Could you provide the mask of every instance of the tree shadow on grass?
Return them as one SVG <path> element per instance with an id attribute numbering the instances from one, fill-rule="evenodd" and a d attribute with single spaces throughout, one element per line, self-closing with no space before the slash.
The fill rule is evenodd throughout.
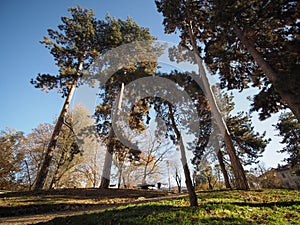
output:
<path id="1" fill-rule="evenodd" d="M 44 197 L 49 197 L 68 198 L 89 199 L 92 197 L 110 198 L 108 199 L 123 197 L 130 198 L 134 198 L 142 196 L 147 197 L 158 197 L 167 195 L 167 192 L 161 191 L 157 191 L 134 189 L 111 189 L 89 188 L 84 188 L 72 189 L 55 189 L 45 190 L 33 191 L 11 192 L 5 193 L 0 195 L 0 198 L 19 197 L 35 197 L 39 196 Z"/>
<path id="2" fill-rule="evenodd" d="M 0 217 L 7 217 L 27 215 L 32 215 L 48 213 L 53 213 L 69 211 L 76 211 L 89 210 L 97 208 L 106 208 L 121 205 L 126 204 L 139 198 L 140 197 L 149 198 L 162 197 L 167 195 L 167 192 L 159 191 L 127 189 L 106 189 L 93 188 L 89 189 L 68 189 L 32 191 L 16 192 L 11 192 L 0 194 L 0 201 L 7 202 L 6 205 L 10 202 L 10 206 L 0 206 Z M 92 204 L 84 203 L 72 203 L 67 201 L 80 200 L 86 200 L 84 199 L 96 201 Z M 110 203 L 109 201 L 119 198 L 125 198 L 121 201 L 116 203 Z M 24 205 L 20 205 L 21 202 Z"/>
<path id="3" fill-rule="evenodd" d="M 233 202 L 229 204 L 231 204 L 241 206 L 258 207 L 275 207 L 273 206 L 282 207 L 286 207 L 296 205 L 300 205 L 300 201 L 283 201 L 279 202 L 267 202 L 263 203 L 259 202 L 254 203 L 250 202 Z"/>
<path id="4" fill-rule="evenodd" d="M 157 224 L 157 225 L 180 224 L 190 225 L 197 224 L 205 224 L 224 225 L 247 224 L 251 225 L 252 223 L 242 218 L 235 217 L 231 216 L 216 217 L 211 215 L 202 216 L 197 212 L 202 209 L 199 207 L 182 207 L 158 205 L 131 205 L 131 206 L 108 210 L 97 213 L 75 216 L 63 218 L 56 218 L 52 220 L 45 223 L 39 223 L 40 225 L 44 224 L 45 225 L 72 224 L 71 225 L 97 225 L 101 224 L 106 225 L 112 225 L 116 224 L 121 225 L 150 225 Z"/>
<path id="5" fill-rule="evenodd" d="M 0 206 L 0 217 L 10 217 L 26 215 L 34 215 L 50 213 L 54 213 L 71 211 L 73 212 L 85 210 L 93 210 L 93 209 L 101 207 L 101 206 L 110 207 L 114 206 L 114 204 L 107 204 L 103 205 L 95 204 L 73 204 L 62 203 L 58 204 L 35 204 L 20 206 L 7 206 L 9 207 Z"/>

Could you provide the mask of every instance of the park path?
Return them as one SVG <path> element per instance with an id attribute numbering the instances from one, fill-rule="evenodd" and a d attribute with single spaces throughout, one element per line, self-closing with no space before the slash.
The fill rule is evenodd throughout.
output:
<path id="1" fill-rule="evenodd" d="M 150 198 L 148 198 L 140 197 L 133 201 L 126 202 L 122 203 L 111 204 L 97 205 L 94 206 L 86 209 L 74 211 L 68 211 L 51 213 L 47 213 L 31 215 L 27 215 L 8 217 L 4 217 L 0 218 L 0 225 L 23 225 L 36 224 L 42 222 L 46 222 L 58 217 L 64 217 L 94 213 L 102 211 L 106 209 L 109 209 L 130 204 L 139 204 L 149 202 L 154 202 L 162 200 L 170 199 L 174 199 L 189 196 L 186 194 L 172 194 L 172 195 Z"/>

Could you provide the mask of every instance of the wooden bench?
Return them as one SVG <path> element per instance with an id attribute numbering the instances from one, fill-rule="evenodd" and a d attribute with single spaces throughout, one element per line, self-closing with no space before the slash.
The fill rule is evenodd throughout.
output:
<path id="1" fill-rule="evenodd" d="M 149 189 L 149 187 L 155 187 L 155 184 L 140 184 L 142 185 L 137 185 L 142 189 Z"/>

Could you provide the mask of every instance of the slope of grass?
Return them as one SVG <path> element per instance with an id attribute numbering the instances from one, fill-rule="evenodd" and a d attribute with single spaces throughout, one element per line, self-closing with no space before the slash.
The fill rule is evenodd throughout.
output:
<path id="1" fill-rule="evenodd" d="M 44 224 L 50 225 L 67 224 L 81 225 L 83 224 L 92 225 L 107 224 L 105 225 L 120 224 L 156 224 L 160 225 L 171 224 L 227 224 L 300 224 L 300 191 L 278 190 L 261 190 L 259 191 L 251 191 L 247 192 L 241 191 L 222 191 L 202 192 L 198 193 L 199 203 L 199 207 L 189 207 L 188 199 L 184 198 L 139 204 L 140 205 L 129 204 L 129 205 L 103 211 L 96 213 L 64 218 L 57 218 Z"/>

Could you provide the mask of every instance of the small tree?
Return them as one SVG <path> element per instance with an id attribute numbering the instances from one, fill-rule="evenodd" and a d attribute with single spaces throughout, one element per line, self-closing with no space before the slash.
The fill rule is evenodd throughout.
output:
<path id="1" fill-rule="evenodd" d="M 39 171 L 41 164 L 45 155 L 51 134 L 53 131 L 53 124 L 45 123 L 41 124 L 40 124 L 35 128 L 28 134 L 27 133 L 26 139 L 24 143 L 26 157 L 25 161 L 26 165 L 26 179 L 25 183 L 29 186 L 29 190 L 31 190 L 34 185 L 36 181 L 38 171 Z"/>
<path id="2" fill-rule="evenodd" d="M 144 136 L 144 143 L 140 144 L 142 145 L 143 152 L 142 150 L 139 161 L 139 166 L 142 170 L 142 184 L 146 184 L 147 182 L 147 178 L 159 173 L 159 168 L 161 164 L 170 150 L 167 140 L 157 136 L 153 137 L 151 131 Z"/>
<path id="3" fill-rule="evenodd" d="M 174 166 L 175 170 L 175 173 L 174 178 L 176 182 L 177 186 L 178 193 L 181 193 L 181 182 L 182 180 L 179 168 L 176 166 Z"/>
<path id="4" fill-rule="evenodd" d="M 73 182 L 69 184 L 69 182 L 73 176 L 73 170 L 81 161 L 82 152 L 77 142 L 75 134 L 72 125 L 72 114 L 68 114 L 66 124 L 68 124 L 67 126 L 63 126 L 58 140 L 56 150 L 53 157 L 51 165 L 51 170 L 49 178 L 51 178 L 49 181 L 49 187 L 51 188 L 64 186 L 66 187 L 70 187 L 78 186 Z"/>
<path id="5" fill-rule="evenodd" d="M 92 144 L 94 145 L 90 145 L 90 148 L 83 152 L 82 160 L 80 164 L 79 165 L 75 167 L 74 172 L 75 174 L 79 174 L 77 175 L 82 178 L 82 182 L 85 183 L 85 187 L 89 188 L 90 187 L 95 188 L 99 185 L 101 177 L 101 165 L 103 162 L 104 151 L 104 147 L 100 146 L 97 144 Z M 102 147 L 103 149 L 100 148 Z"/>
<path id="6" fill-rule="evenodd" d="M 100 182 L 102 165 L 104 160 L 105 149 L 98 136 L 96 131 L 94 119 L 92 117 L 92 113 L 87 108 L 80 104 L 76 104 L 72 111 L 72 126 L 75 134 L 76 140 L 80 148 L 81 157 L 79 161 L 76 165 L 73 170 L 73 176 L 76 176 L 78 182 L 87 187 L 92 187 L 94 188 L 98 186 Z"/>
<path id="7" fill-rule="evenodd" d="M 0 189 L 11 190 L 16 190 L 18 185 L 22 183 L 20 179 L 20 175 L 22 171 L 23 167 L 23 161 L 25 156 L 23 147 L 24 137 L 23 133 L 12 129 L 8 129 L 4 131 L 1 131 L 0 136 Z"/>

